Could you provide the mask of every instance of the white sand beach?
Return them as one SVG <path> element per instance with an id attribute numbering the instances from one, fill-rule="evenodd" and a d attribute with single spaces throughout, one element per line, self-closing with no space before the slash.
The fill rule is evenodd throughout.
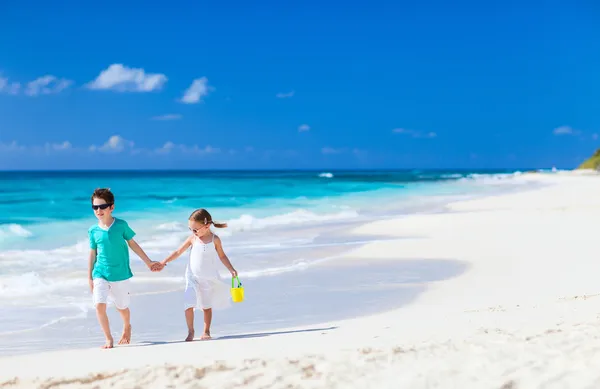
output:
<path id="1" fill-rule="evenodd" d="M 403 288 L 420 287 L 420 293 L 408 303 L 393 311 L 341 321 L 261 333 L 224 337 L 209 341 L 150 343 L 136 343 L 134 322 L 133 345 L 103 351 L 90 343 L 90 349 L 59 351 L 0 358 L 0 388 L 404 388 L 494 388 L 498 389 L 537 388 L 600 388 L 600 257 L 597 223 L 600 218 L 600 176 L 595 174 L 558 173 L 554 174 L 525 174 L 514 179 L 540 180 L 547 184 L 544 188 L 450 204 L 446 213 L 422 214 L 368 222 L 356 229 L 355 234 L 398 238 L 369 243 L 350 252 L 338 263 L 340 268 L 375 260 L 406 261 L 422 260 L 455 261 L 465 264 L 466 270 L 454 277 L 417 285 L 382 283 L 380 288 L 387 288 L 401 299 Z"/>

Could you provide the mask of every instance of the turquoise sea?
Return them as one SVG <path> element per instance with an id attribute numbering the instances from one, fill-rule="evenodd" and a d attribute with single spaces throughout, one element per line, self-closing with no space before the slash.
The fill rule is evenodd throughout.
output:
<path id="1" fill-rule="evenodd" d="M 222 238 L 225 249 L 251 296 L 262 295 L 261 299 L 249 297 L 243 304 L 215 316 L 215 333 L 229 334 L 247 330 L 262 330 L 347 317 L 359 308 L 360 312 L 393 308 L 399 301 L 380 296 L 369 307 L 340 307 L 335 310 L 315 304 L 325 292 L 323 283 L 313 283 L 316 279 L 325 280 L 330 269 L 327 264 L 341 254 L 374 238 L 362 238 L 349 233 L 352 226 L 395 215 L 416 212 L 442 212 L 449 201 L 524 189 L 528 183 L 515 179 L 519 171 L 461 171 L 406 170 L 402 171 L 144 171 L 0 172 L 0 344 L 0 355 L 61 348 L 94 346 L 102 341 L 87 286 L 87 230 L 96 220 L 91 209 L 90 195 L 96 187 L 109 187 L 116 195 L 115 216 L 126 219 L 137 234 L 136 239 L 153 260 L 161 260 L 179 246 L 188 233 L 187 218 L 195 208 L 207 208 L 215 221 L 227 221 L 229 228 L 214 230 Z M 161 273 L 150 273 L 132 253 L 137 310 L 132 312 L 134 322 L 150 317 L 161 321 L 161 331 L 149 324 L 138 324 L 139 336 L 153 341 L 183 335 L 184 323 L 179 311 L 185 255 Z M 269 309 L 284 300 L 270 289 L 280 290 L 281 283 L 296 285 L 307 292 L 298 294 L 297 310 Z M 347 273 L 347 279 L 377 280 L 379 272 L 362 271 Z M 391 271 L 397 280 L 402 280 L 402 270 Z M 120 330 L 115 319 L 112 332 Z M 161 301 L 160 308 L 150 301 Z"/>

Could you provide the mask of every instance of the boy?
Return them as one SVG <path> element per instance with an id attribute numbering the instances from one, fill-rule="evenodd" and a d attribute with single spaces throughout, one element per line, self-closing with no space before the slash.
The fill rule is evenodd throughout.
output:
<path id="1" fill-rule="evenodd" d="M 98 320 L 106 338 L 106 344 L 101 348 L 113 348 L 113 340 L 106 311 L 108 297 L 113 301 L 123 320 L 123 335 L 117 344 L 129 344 L 131 339 L 130 312 L 129 308 L 130 298 L 129 279 L 133 276 L 129 261 L 129 247 L 133 250 L 146 264 L 152 271 L 162 270 L 162 265 L 158 262 L 152 262 L 134 239 L 135 233 L 124 220 L 113 217 L 114 203 L 114 194 L 108 189 L 96 189 L 91 197 L 92 207 L 99 223 L 89 228 L 88 232 L 90 245 L 89 266 L 89 285 L 92 292 Z"/>

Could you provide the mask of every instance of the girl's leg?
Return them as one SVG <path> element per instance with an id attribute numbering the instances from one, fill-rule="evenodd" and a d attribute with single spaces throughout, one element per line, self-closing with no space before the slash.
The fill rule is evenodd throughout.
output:
<path id="1" fill-rule="evenodd" d="M 194 338 L 194 308 L 189 308 L 185 310 L 185 316 L 186 322 L 188 329 L 188 335 L 185 341 L 192 341 Z"/>
<path id="2" fill-rule="evenodd" d="M 203 309 L 204 317 L 204 330 L 201 339 L 209 339 L 211 338 L 210 333 L 210 329 L 212 318 L 212 309 L 210 308 L 208 309 Z"/>

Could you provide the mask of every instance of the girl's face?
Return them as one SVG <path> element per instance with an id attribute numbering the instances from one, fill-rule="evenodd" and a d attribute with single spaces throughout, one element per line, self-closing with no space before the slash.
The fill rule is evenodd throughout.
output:
<path id="1" fill-rule="evenodd" d="M 201 223 L 191 220 L 188 222 L 188 226 L 190 230 L 195 236 L 200 237 L 204 236 L 205 235 L 209 232 L 210 228 L 210 224 L 205 225 Z"/>

